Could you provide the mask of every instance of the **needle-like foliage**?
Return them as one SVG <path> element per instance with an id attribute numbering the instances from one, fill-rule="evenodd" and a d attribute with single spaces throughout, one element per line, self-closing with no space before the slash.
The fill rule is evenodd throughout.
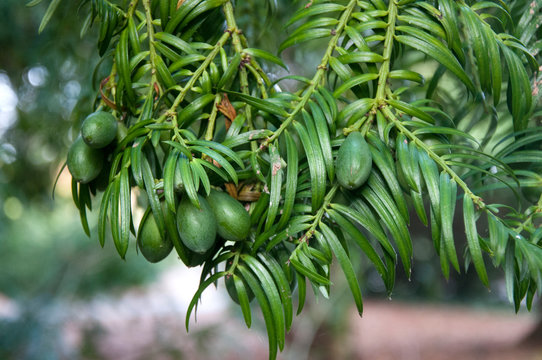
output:
<path id="1" fill-rule="evenodd" d="M 237 2 L 230 0 L 82 0 L 80 13 L 88 14 L 82 30 L 97 26 L 97 48 L 110 75 L 101 80 L 95 108 L 113 113 L 125 131 L 106 151 L 106 187 L 101 191 L 96 181 L 85 184 L 73 182 L 73 197 L 88 232 L 86 212 L 100 193 L 98 228 L 101 245 L 110 235 L 122 258 L 136 235 L 132 214 L 136 205 L 150 208 L 160 235 L 170 238 L 179 257 L 187 266 L 202 265 L 201 284 L 189 308 L 186 325 L 204 289 L 224 278 L 230 280 L 248 326 L 252 323 L 249 302 L 254 296 L 261 309 L 268 332 L 270 360 L 282 349 L 293 318 L 293 294 L 297 294 L 297 314 L 302 311 L 307 283 L 326 298 L 333 289 L 329 274 L 335 260 L 344 274 L 359 313 L 363 308 L 359 279 L 351 258 L 365 257 L 379 273 L 388 293 L 392 293 L 398 266 L 410 277 L 413 265 L 413 245 L 409 225 L 413 215 L 428 227 L 445 277 L 472 266 L 485 286 L 490 287 L 487 267 L 493 265 L 504 270 L 508 295 L 517 310 L 524 299 L 529 309 L 536 293 L 542 290 L 542 230 L 539 226 L 542 212 L 542 140 L 540 92 L 541 4 L 528 1 L 378 0 L 296 1 L 297 10 L 276 29 L 272 28 L 281 20 L 274 17 L 281 6 L 293 6 L 272 0 Z M 212 188 L 224 190 L 243 204 L 250 214 L 250 232 L 245 241 L 220 240 L 205 254 L 192 253 L 178 236 L 178 202 L 187 197 L 196 207 Z M 268 70 L 277 67 L 288 69 L 280 55 L 292 47 L 302 48 L 308 44 L 320 43 L 321 57 L 311 79 L 294 74 L 271 80 Z M 360 162 L 371 161 L 370 175 L 362 185 L 353 189 L 341 187 L 338 177 L 352 175 Z M 258 19 L 246 35 L 237 25 L 236 6 L 254 8 L 254 14 L 266 13 L 267 20 Z M 342 149 L 346 158 L 336 161 L 346 136 L 359 131 L 368 150 Z M 281 33 L 282 42 L 274 53 L 254 47 L 261 36 Z M 60 1 L 53 0 L 43 19 L 41 29 L 50 20 Z M 351 160 L 350 168 L 337 168 Z"/>

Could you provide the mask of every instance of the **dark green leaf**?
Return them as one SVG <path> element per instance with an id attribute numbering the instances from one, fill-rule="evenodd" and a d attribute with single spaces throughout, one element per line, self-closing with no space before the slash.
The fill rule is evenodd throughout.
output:
<path id="1" fill-rule="evenodd" d="M 165 227 L 165 223 L 161 207 L 160 201 L 156 192 L 155 187 L 155 179 L 152 173 L 150 166 L 146 157 L 142 157 L 142 174 L 146 192 L 153 215 L 160 233 L 164 237 L 166 232 Z"/>
<path id="2" fill-rule="evenodd" d="M 84 184 L 79 184 L 79 211 L 81 223 L 82 225 L 86 235 L 90 237 L 90 231 L 87 218 L 86 211 L 86 203 L 90 203 L 90 195 L 88 187 L 88 185 Z"/>
<path id="3" fill-rule="evenodd" d="M 105 243 L 105 238 L 107 219 L 108 209 L 110 202 L 112 192 L 115 186 L 114 183 L 109 183 L 106 189 L 102 198 L 99 212 L 98 221 L 98 236 L 100 244 L 103 247 Z"/>
<path id="4" fill-rule="evenodd" d="M 185 322 L 185 326 L 187 331 L 189 330 L 189 326 L 190 318 L 192 311 L 196 305 L 200 298 L 204 290 L 212 284 L 216 283 L 219 279 L 227 275 L 229 273 L 224 271 L 216 273 L 200 284 L 191 301 L 187 309 L 186 317 Z"/>
<path id="5" fill-rule="evenodd" d="M 291 298 L 290 284 L 283 270 L 283 269 L 277 261 L 267 253 L 259 253 L 258 256 L 262 263 L 266 266 L 273 278 L 277 286 L 283 307 L 285 320 L 286 331 L 289 332 L 290 330 L 293 318 L 293 308 Z"/>
<path id="6" fill-rule="evenodd" d="M 273 225 L 278 211 L 281 197 L 281 193 L 283 177 L 282 163 L 283 163 L 278 150 L 272 143 L 269 146 L 270 162 L 270 199 L 265 228 L 266 232 Z"/>
<path id="7" fill-rule="evenodd" d="M 256 130 L 252 130 L 240 133 L 240 134 L 232 136 L 227 138 L 223 141 L 222 145 L 232 148 L 245 144 L 249 142 L 263 139 L 267 138 L 273 134 L 272 130 L 264 129 L 260 129 Z"/>
<path id="8" fill-rule="evenodd" d="M 480 279 L 485 286 L 489 288 L 489 283 L 487 273 L 483 259 L 476 226 L 476 218 L 473 201 L 469 195 L 465 195 L 463 201 L 463 206 L 465 229 L 469 251 L 476 270 Z"/>
<path id="9" fill-rule="evenodd" d="M 210 194 L 211 186 L 208 176 L 200 162 L 192 161 L 191 160 L 190 165 L 193 175 L 198 178 L 201 182 L 204 188 L 206 196 Z"/>
<path id="10" fill-rule="evenodd" d="M 302 311 L 305 303 L 306 297 L 306 280 L 305 276 L 304 276 L 298 272 L 295 272 L 298 285 L 298 308 L 296 314 L 297 315 L 299 315 Z"/>
<path id="11" fill-rule="evenodd" d="M 455 211 L 456 198 L 457 194 L 457 185 L 455 181 L 450 179 L 450 176 L 445 172 L 440 173 L 440 198 L 439 200 L 440 204 L 441 226 L 441 246 L 445 247 L 447 257 L 458 273 L 459 271 L 459 263 L 454 243 L 453 230 L 453 219 Z"/>
<path id="12" fill-rule="evenodd" d="M 386 196 L 380 192 L 378 193 L 369 187 L 367 186 L 362 188 L 362 194 L 374 210 L 391 233 L 397 245 L 397 248 L 403 264 L 406 273 L 410 278 L 411 270 L 412 244 L 409 232 L 406 224 L 402 216 L 392 202 L 385 202 Z M 391 205 L 391 208 L 386 207 Z"/>
<path id="13" fill-rule="evenodd" d="M 294 120 L 293 124 L 298 134 L 306 153 L 311 177 L 311 187 L 312 195 L 311 200 L 313 211 L 317 211 L 323 202 L 326 188 L 326 173 L 324 161 L 320 148 L 316 146 L 319 142 L 317 139 L 311 138 L 305 127 L 300 123 Z"/>
<path id="14" fill-rule="evenodd" d="M 312 40 L 330 36 L 332 35 L 332 30 L 328 28 L 313 28 L 301 33 L 299 33 L 293 36 L 288 37 L 280 46 L 278 52 L 281 53 L 285 49 L 291 46 L 295 45 Z"/>
<path id="15" fill-rule="evenodd" d="M 273 319 L 275 324 L 275 328 L 277 336 L 277 341 L 279 349 L 282 350 L 284 346 L 285 338 L 285 324 L 281 298 L 278 290 L 273 278 L 265 266 L 256 259 L 249 255 L 242 255 L 241 257 L 255 275 L 265 294 L 270 306 Z"/>
<path id="16" fill-rule="evenodd" d="M 406 45 L 416 49 L 435 59 L 438 62 L 443 65 L 454 74 L 466 85 L 469 90 L 474 91 L 474 85 L 457 60 L 451 52 L 439 42 L 428 35 L 417 29 L 405 26 L 401 26 L 396 29 L 410 34 L 414 34 L 414 36 L 408 35 L 396 35 L 396 39 L 400 42 Z"/>
<path id="17" fill-rule="evenodd" d="M 417 192 L 421 192 L 421 187 L 419 175 L 419 167 L 417 154 L 416 152 L 416 157 L 413 158 L 409 146 L 409 142 L 403 134 L 399 134 L 396 141 L 397 156 L 398 162 L 407 182 L 411 189 Z"/>
<path id="18" fill-rule="evenodd" d="M 338 204 L 331 204 L 331 208 L 346 216 L 360 225 L 368 231 L 373 236 L 378 240 L 382 248 L 391 256 L 396 257 L 396 253 L 391 243 L 376 217 L 367 205 L 360 199 L 356 199 L 352 203 L 350 207 Z"/>
<path id="19" fill-rule="evenodd" d="M 532 99 L 530 83 L 524 67 L 516 54 L 506 46 L 499 42 L 507 64 L 510 76 L 509 83 L 509 89 L 507 99 L 509 104 L 509 108 L 514 120 L 514 130 L 519 131 L 525 129 L 527 125 L 527 119 L 526 115 L 530 110 Z M 522 96 L 517 96 L 517 94 L 522 94 Z"/>
<path id="20" fill-rule="evenodd" d="M 187 106 L 179 113 L 178 118 L 179 124 L 186 128 L 187 128 L 196 120 L 198 116 L 200 111 L 207 105 L 215 100 L 216 95 L 212 94 L 205 94 L 190 102 L 191 103 Z"/>
<path id="21" fill-rule="evenodd" d="M 363 307 L 362 296 L 357 277 L 353 266 L 347 254 L 339 240 L 333 231 L 328 226 L 323 223 L 320 223 L 320 228 L 326 240 L 336 257 L 344 273 L 354 299 L 359 314 L 361 315 L 363 311 Z"/>
<path id="22" fill-rule="evenodd" d="M 357 120 L 366 115 L 369 110 L 373 107 L 374 103 L 374 99 L 363 98 L 355 101 L 351 103 L 342 109 L 339 114 L 337 120 L 338 124 L 344 124 L 347 119 L 350 119 L 349 123 L 353 123 L 353 119 Z"/>
<path id="23" fill-rule="evenodd" d="M 241 61 L 241 57 L 240 53 L 236 53 L 238 54 L 235 54 L 231 61 L 226 70 L 223 74 L 217 86 L 220 89 L 224 88 L 224 86 L 231 83 L 237 74 L 238 72 Z"/>
<path id="24" fill-rule="evenodd" d="M 441 218 L 440 205 L 439 182 L 439 172 L 437 164 L 430 158 L 425 151 L 419 151 L 419 165 L 425 181 L 431 202 L 431 205 L 438 220 Z"/>
<path id="25" fill-rule="evenodd" d="M 201 146 L 191 146 L 191 151 L 199 152 L 208 156 L 217 162 L 229 175 L 234 183 L 237 184 L 238 182 L 238 178 L 237 173 L 231 164 L 221 155 L 217 152 L 207 147 Z"/>
<path id="26" fill-rule="evenodd" d="M 179 158 L 177 166 L 179 167 L 180 171 L 181 178 L 185 191 L 189 198 L 192 204 L 199 209 L 200 205 L 193 174 L 191 169 L 189 160 L 182 156 Z"/>
<path id="27" fill-rule="evenodd" d="M 352 87 L 360 85 L 372 80 L 374 80 L 378 78 L 378 74 L 370 73 L 366 74 L 362 74 L 351 78 L 346 81 L 342 84 L 334 91 L 333 96 L 336 98 L 340 97 L 344 92 L 352 88 Z"/>
<path id="28" fill-rule="evenodd" d="M 282 213 L 277 228 L 282 229 L 288 222 L 290 218 L 294 204 L 297 187 L 298 171 L 298 154 L 296 145 L 288 130 L 285 130 L 284 135 L 286 140 L 287 154 L 287 169 L 284 202 L 282 208 Z"/>
<path id="29" fill-rule="evenodd" d="M 38 31 L 38 33 L 41 33 L 48 23 L 62 0 L 52 0 L 47 9 L 41 21 Z M 31 2 L 26 6 L 33 6 L 37 4 L 37 2 Z"/>
<path id="30" fill-rule="evenodd" d="M 310 101 L 309 104 L 311 111 L 312 115 L 312 119 L 316 130 L 325 164 L 328 177 L 331 182 L 333 181 L 335 172 L 330 137 L 330 131 L 327 124 L 326 119 L 323 112 L 319 106 L 314 102 Z"/>
<path id="31" fill-rule="evenodd" d="M 199 3 L 197 7 L 190 12 L 183 20 L 179 26 L 179 28 L 183 28 L 187 25 L 193 20 L 204 13 L 209 11 L 222 5 L 229 0 L 206 0 Z"/>
<path id="32" fill-rule="evenodd" d="M 182 6 L 177 9 L 173 14 L 170 14 L 170 18 L 165 29 L 165 33 L 172 34 L 174 33 L 174 31 L 181 22 L 198 4 L 203 2 L 203 0 L 187 0 L 183 2 Z"/>
<path id="33" fill-rule="evenodd" d="M 164 85 L 166 89 L 174 87 L 176 83 L 167 67 L 164 62 L 162 58 L 160 56 L 156 56 L 155 59 L 155 65 L 158 76 L 162 85 Z"/>
<path id="34" fill-rule="evenodd" d="M 392 156 L 385 144 L 382 142 L 375 136 L 369 133 L 367 136 L 371 144 L 369 148 L 371 152 L 373 161 L 377 166 L 386 182 L 392 194 L 394 200 L 398 208 L 407 222 L 409 221 L 409 214 L 402 190 L 397 179 L 397 176 Z"/>
<path id="35" fill-rule="evenodd" d="M 355 64 L 364 63 L 376 63 L 383 62 L 384 58 L 380 55 L 373 52 L 362 51 L 358 52 L 354 52 L 342 55 L 337 58 L 341 63 L 346 64 L 357 63 Z"/>
<path id="36" fill-rule="evenodd" d="M 432 116 L 414 105 L 403 102 L 399 100 L 388 99 L 387 101 L 389 105 L 407 114 L 420 119 L 427 122 L 434 125 L 435 121 Z"/>
<path id="37" fill-rule="evenodd" d="M 493 215 L 489 212 L 487 212 L 488 217 L 489 237 L 490 243 L 494 253 L 495 263 L 497 267 L 505 260 L 506 250 L 508 242 L 509 235 L 504 224 Z"/>
<path id="38" fill-rule="evenodd" d="M 273 312 L 271 308 L 270 301 L 261 286 L 260 283 L 249 270 L 242 265 L 238 265 L 237 270 L 238 268 L 241 275 L 247 283 L 254 294 L 261 308 L 266 326 L 269 345 L 269 360 L 275 360 L 277 353 L 277 332 L 283 330 L 277 329 Z"/>
<path id="39" fill-rule="evenodd" d="M 297 21 L 307 17 L 329 13 L 333 12 L 342 11 L 346 8 L 343 5 L 330 3 L 322 3 L 320 4 L 314 4 L 308 7 L 303 8 L 297 11 L 288 21 L 283 27 L 287 27 L 291 25 Z"/>
<path id="40" fill-rule="evenodd" d="M 263 111 L 279 116 L 283 117 L 287 117 L 290 115 L 284 109 L 272 102 L 241 93 L 227 90 L 222 90 L 227 93 L 234 95 L 238 98 L 257 109 Z"/>
<path id="41" fill-rule="evenodd" d="M 123 167 L 120 174 L 120 192 L 119 196 L 120 204 L 119 203 L 120 209 L 119 217 L 120 225 L 119 223 L 120 237 L 119 236 L 120 244 L 120 250 L 118 247 L 117 250 L 123 259 L 124 258 L 128 248 L 130 232 L 131 214 L 131 195 L 129 181 L 129 175 L 127 167 Z"/>
<path id="42" fill-rule="evenodd" d="M 385 283 L 388 277 L 387 270 L 384 264 L 378 254 L 365 236 L 349 221 L 342 216 L 337 212 L 333 210 L 327 210 L 330 216 L 346 234 L 348 234 L 356 243 L 373 264 Z M 337 258 L 347 277 L 352 292 L 355 298 L 358 309 L 358 312 L 362 313 L 361 292 L 358 299 L 355 297 L 359 295 L 354 294 L 355 291 L 350 283 L 350 281 L 354 279 L 349 279 L 343 266 L 348 265 L 341 262 L 346 261 L 350 262 L 348 258 L 344 259 L 339 259 L 339 256 L 346 256 L 346 253 L 342 254 L 338 254 L 337 251 L 338 239 L 335 237 L 334 239 L 330 239 L 330 229 L 320 224 L 320 227 L 323 233 Z M 332 240 L 337 240 L 334 244 Z M 356 280 L 356 286 L 357 284 L 357 278 Z"/>
<path id="43" fill-rule="evenodd" d="M 420 74 L 416 72 L 408 70 L 394 70 L 389 73 L 389 77 L 390 79 L 394 79 L 407 80 L 419 83 L 419 84 L 424 85 L 425 81 L 424 77 Z"/>
<path id="44" fill-rule="evenodd" d="M 201 140 L 191 140 L 187 143 L 191 145 L 205 146 L 213 149 L 220 152 L 225 155 L 231 158 L 235 162 L 243 169 L 244 168 L 244 164 L 242 160 L 237 153 L 233 151 L 228 147 L 223 144 L 218 143 L 213 141 Z"/>
<path id="45" fill-rule="evenodd" d="M 115 54 L 116 56 L 116 65 L 118 74 L 124 85 L 124 89 L 126 90 L 126 94 L 130 102 L 135 101 L 135 94 L 133 90 L 132 85 L 130 66 L 129 47 L 129 43 L 128 38 L 129 34 L 127 28 L 121 33 Z"/>
<path id="46" fill-rule="evenodd" d="M 330 57 L 329 59 L 329 63 L 333 71 L 338 75 L 340 79 L 344 82 L 350 79 L 352 75 L 352 70 L 346 65 L 342 63 L 335 57 Z"/>
<path id="47" fill-rule="evenodd" d="M 314 283 L 320 285 L 330 285 L 331 283 L 329 279 L 317 273 L 317 272 L 313 265 L 312 268 L 306 266 L 309 264 L 305 264 L 298 258 L 303 254 L 299 252 L 293 252 L 290 258 L 290 262 L 299 273 L 307 277 Z"/>
<path id="48" fill-rule="evenodd" d="M 177 166 L 178 160 L 180 153 L 177 149 L 173 149 L 170 153 L 165 163 L 164 168 L 163 183 L 164 181 L 164 196 L 166 204 L 171 211 L 174 212 L 176 211 L 175 196 L 175 173 Z"/>
<path id="49" fill-rule="evenodd" d="M 244 50 L 243 48 L 243 53 L 250 55 L 250 56 L 260 58 L 269 61 L 278 65 L 282 67 L 286 70 L 288 70 L 287 66 L 284 63 L 280 58 L 274 55 L 267 51 L 261 49 L 253 48 L 245 48 Z"/>
<path id="50" fill-rule="evenodd" d="M 413 205 L 416 212 L 419 218 L 426 227 L 428 225 L 428 221 L 426 212 L 424 207 L 423 198 L 421 194 L 411 189 L 410 188 L 410 193 Z"/>
<path id="51" fill-rule="evenodd" d="M 244 319 L 247 326 L 249 329 L 251 326 L 251 314 L 249 300 L 247 292 L 243 280 L 239 277 L 233 273 L 233 279 L 240 306 L 241 307 Z"/>

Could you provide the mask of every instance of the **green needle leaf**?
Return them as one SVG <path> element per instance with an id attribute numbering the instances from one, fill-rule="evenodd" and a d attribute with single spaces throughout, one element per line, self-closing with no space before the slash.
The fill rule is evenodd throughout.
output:
<path id="1" fill-rule="evenodd" d="M 39 27 L 38 32 L 41 33 L 44 29 L 50 20 L 55 11 L 62 0 L 52 0 L 47 9 L 43 17 Z M 38 2 L 33 1 L 26 5 L 31 6 L 35 6 Z"/>
<path id="2" fill-rule="evenodd" d="M 464 195 L 463 206 L 465 229 L 469 251 L 475 268 L 482 283 L 487 287 L 489 287 L 489 282 L 483 258 L 476 227 L 476 216 L 474 210 L 474 205 L 470 196 Z"/>
<path id="3" fill-rule="evenodd" d="M 353 266 L 348 256 L 339 240 L 333 231 L 328 226 L 321 222 L 319 226 L 326 240 L 336 257 L 344 273 L 354 299 L 358 312 L 361 316 L 363 312 L 363 307 L 362 296 L 357 277 Z"/>
<path id="4" fill-rule="evenodd" d="M 458 273 L 459 271 L 459 263 L 454 243 L 453 232 L 453 220 L 455 209 L 457 190 L 457 184 L 452 180 L 446 172 L 442 172 L 440 175 L 440 208 L 442 232 L 441 231 L 442 241 L 448 258 Z"/>

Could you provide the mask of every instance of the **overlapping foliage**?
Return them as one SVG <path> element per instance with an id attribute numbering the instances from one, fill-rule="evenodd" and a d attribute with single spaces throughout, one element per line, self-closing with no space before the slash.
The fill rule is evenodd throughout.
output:
<path id="1" fill-rule="evenodd" d="M 490 287 L 486 267 L 491 264 L 504 270 L 508 295 L 517 308 L 525 298 L 528 308 L 542 285 L 542 249 L 540 245 L 542 130 L 537 124 L 540 114 L 539 36 L 540 4 L 526 1 L 472 1 L 356 0 L 303 2 L 282 28 L 285 38 L 276 54 L 253 47 L 237 25 L 234 0 L 83 0 L 80 12 L 88 14 L 83 33 L 91 26 L 99 27 L 97 46 L 110 75 L 100 82 L 95 108 L 112 112 L 128 132 L 110 151 L 107 184 L 99 204 L 99 238 L 102 245 L 110 234 L 122 259 L 135 235 L 133 208 L 150 207 L 160 232 L 170 237 L 180 259 L 189 266 L 202 263 L 201 284 L 189 308 L 186 324 L 203 290 L 223 277 L 232 278 L 247 325 L 251 326 L 250 294 L 254 294 L 263 314 L 268 332 L 270 359 L 282 348 L 293 318 L 293 293 L 297 294 L 297 314 L 303 309 L 307 280 L 315 292 L 327 297 L 331 290 L 330 271 L 335 260 L 342 269 L 360 314 L 363 310 L 361 289 L 351 258 L 363 256 L 373 264 L 391 295 L 399 262 L 408 277 L 412 272 L 413 245 L 408 226 L 414 213 L 429 229 L 445 277 L 471 263 L 483 283 Z M 245 205 L 251 216 L 252 230 L 246 242 L 220 242 L 202 257 L 191 253 L 180 241 L 175 220 L 177 204 L 185 196 L 198 205 L 198 194 L 207 195 L 212 187 L 222 188 Z M 350 191 L 338 186 L 335 158 L 346 135 L 359 131 L 368 142 L 373 164 L 370 176 L 361 188 Z M 283 50 L 315 40 L 327 44 L 312 79 L 293 74 L 273 81 L 264 69 L 286 67 L 279 56 Z M 87 232 L 86 213 L 99 191 L 96 183 L 80 184 L 73 182 L 73 194 Z M 281 4 L 272 0 L 248 3 L 266 7 L 270 18 Z M 60 1 L 53 0 L 43 20 L 45 25 Z M 285 80 L 296 81 L 298 88 L 286 92 Z M 462 224 L 461 236 L 457 236 L 457 222 Z M 498 191 L 502 203 L 492 202 Z"/>

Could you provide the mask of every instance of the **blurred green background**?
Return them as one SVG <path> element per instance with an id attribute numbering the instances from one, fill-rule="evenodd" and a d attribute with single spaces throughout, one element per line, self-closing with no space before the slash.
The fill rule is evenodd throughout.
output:
<path id="1" fill-rule="evenodd" d="M 53 201 L 52 185 L 81 121 L 91 110 L 95 92 L 92 70 L 99 61 L 91 33 L 80 39 L 79 30 L 83 17 L 79 13 L 78 2 L 64 1 L 43 34 L 38 34 L 38 27 L 48 1 L 30 9 L 20 0 L 1 0 L 0 5 L 0 359 L 216 359 L 267 358 L 264 325 L 257 321 L 253 330 L 246 330 L 238 311 L 221 291 L 205 296 L 198 325 L 187 336 L 184 326 L 184 311 L 197 285 L 197 270 L 185 270 L 173 254 L 160 265 L 149 264 L 131 248 L 126 261 L 120 259 L 109 242 L 103 250 L 95 237 L 87 238 L 80 225 L 77 211 L 71 200 L 67 170 L 62 175 Z M 426 229 L 420 229 L 415 236 L 415 270 L 410 283 L 400 272 L 394 299 L 426 306 L 427 302 L 446 302 L 455 306 L 467 304 L 479 308 L 493 307 L 497 312 L 513 313 L 512 307 L 506 303 L 499 274 L 493 274 L 492 293 L 487 292 L 472 272 L 443 281 Z M 353 351 L 340 346 L 348 335 L 353 315 L 350 298 L 341 279 L 336 278 L 333 298 L 313 300 L 295 324 L 283 359 L 352 358 Z M 246 2 L 239 5 L 239 23 L 254 40 L 254 44 L 273 51 L 279 39 L 262 30 L 263 22 L 257 20 L 256 11 L 265 11 Z M 297 74 L 311 74 L 321 52 L 317 44 L 298 51 L 286 51 L 283 55 Z M 359 263 L 360 271 L 364 273 L 363 290 L 367 299 L 383 300 L 385 292 L 377 273 Z M 279 21 L 292 12 L 292 3 L 283 0 L 275 20 Z M 533 321 L 519 316 L 518 321 Z"/>

